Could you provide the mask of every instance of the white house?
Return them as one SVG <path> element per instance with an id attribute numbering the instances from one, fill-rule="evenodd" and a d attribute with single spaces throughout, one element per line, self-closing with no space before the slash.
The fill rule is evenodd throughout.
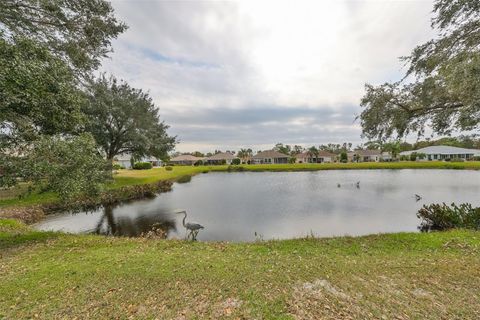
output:
<path id="1" fill-rule="evenodd" d="M 122 154 L 114 158 L 114 162 L 118 164 L 127 169 L 131 169 L 131 157 L 133 157 L 129 154 Z M 140 159 L 136 159 L 135 163 L 136 162 L 149 162 L 151 163 L 153 167 L 158 167 L 162 165 L 163 164 L 162 160 L 158 159 L 154 157 L 144 157 Z"/>
<path id="2" fill-rule="evenodd" d="M 382 153 L 378 150 L 370 150 L 366 149 L 368 150 L 356 150 L 352 153 L 350 153 L 352 157 L 351 161 L 362 162 L 378 162 L 380 161 L 382 157 Z"/>
<path id="3" fill-rule="evenodd" d="M 421 149 L 409 151 L 405 151 L 400 153 L 401 156 L 410 156 L 412 153 L 423 154 L 427 155 L 425 160 L 433 161 L 434 160 L 439 160 L 441 161 L 453 159 L 460 159 L 469 160 L 475 157 L 480 157 L 480 150 L 474 149 L 470 149 L 462 148 L 447 146 L 429 146 Z"/>

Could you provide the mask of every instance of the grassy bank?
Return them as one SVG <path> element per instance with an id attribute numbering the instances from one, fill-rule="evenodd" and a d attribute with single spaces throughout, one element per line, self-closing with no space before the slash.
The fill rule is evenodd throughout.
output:
<path id="1" fill-rule="evenodd" d="M 236 167 L 242 167 L 244 171 L 307 171 L 330 170 L 381 169 L 465 169 L 480 170 L 480 162 L 414 162 L 354 163 L 298 164 L 262 165 L 242 165 Z M 148 170 L 121 170 L 115 175 L 113 183 L 107 187 L 111 190 L 118 189 L 127 186 L 146 184 L 153 183 L 164 180 L 174 180 L 185 175 L 193 175 L 213 171 L 224 172 L 228 171 L 229 166 L 224 165 L 220 166 L 175 166 L 172 171 L 168 171 L 163 168 L 156 168 Z M 58 199 L 54 193 L 36 193 L 18 198 L 23 188 L 17 190 L 0 192 L 0 211 L 13 206 L 22 207 L 55 203 Z"/>
<path id="2" fill-rule="evenodd" d="M 480 232 L 456 231 L 425 234 L 407 233 L 350 238 L 346 237 L 330 239 L 303 239 L 242 244 L 212 243 L 194 243 L 148 239 L 111 238 L 36 232 L 13 220 L 0 220 L 0 318 L 12 319 L 35 318 L 86 318 L 203 319 L 207 318 L 306 319 L 441 319 L 479 319 L 480 311 Z"/>

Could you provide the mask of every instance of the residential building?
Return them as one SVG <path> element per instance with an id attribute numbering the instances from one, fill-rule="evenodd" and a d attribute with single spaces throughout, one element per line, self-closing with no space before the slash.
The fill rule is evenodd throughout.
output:
<path id="1" fill-rule="evenodd" d="M 124 168 L 129 169 L 132 167 L 131 162 L 131 158 L 132 158 L 131 154 L 121 154 L 114 158 L 114 163 L 116 163 L 120 165 Z M 143 157 L 139 159 L 135 159 L 135 162 L 149 162 L 151 163 L 153 167 L 158 167 L 162 165 L 163 164 L 162 160 L 158 159 L 154 157 Z"/>
<path id="2" fill-rule="evenodd" d="M 223 153 L 218 153 L 209 157 L 205 158 L 204 161 L 207 164 L 215 165 L 224 164 L 231 164 L 234 159 L 236 159 L 236 157 L 230 153 L 222 152 Z"/>
<path id="3" fill-rule="evenodd" d="M 171 159 L 170 159 L 169 163 L 176 165 L 193 165 L 199 161 L 202 161 L 206 158 L 201 157 L 197 157 L 190 155 L 186 154 L 188 155 L 180 155 Z"/>
<path id="4" fill-rule="evenodd" d="M 336 155 L 332 153 L 323 150 L 319 150 L 315 155 L 313 152 L 306 151 L 295 156 L 296 160 L 296 163 L 327 163 L 334 162 L 336 157 Z"/>
<path id="5" fill-rule="evenodd" d="M 413 153 L 422 154 L 426 155 L 424 160 L 430 161 L 437 160 L 443 161 L 445 160 L 458 159 L 470 160 L 476 157 L 480 157 L 480 150 L 474 149 L 470 149 L 462 148 L 447 146 L 429 146 L 421 149 L 409 151 L 405 151 L 400 153 L 401 156 L 409 156 Z"/>
<path id="6" fill-rule="evenodd" d="M 285 154 L 272 150 L 267 150 L 269 151 L 264 151 L 258 152 L 254 157 L 253 155 L 252 160 L 253 164 L 285 164 L 289 162 L 289 156 Z"/>
<path id="7" fill-rule="evenodd" d="M 348 159 L 351 161 L 356 162 L 379 162 L 382 156 L 382 153 L 378 150 L 370 150 L 366 149 L 368 150 L 356 150 L 352 153 L 351 154 L 351 159 L 353 160 Z"/>

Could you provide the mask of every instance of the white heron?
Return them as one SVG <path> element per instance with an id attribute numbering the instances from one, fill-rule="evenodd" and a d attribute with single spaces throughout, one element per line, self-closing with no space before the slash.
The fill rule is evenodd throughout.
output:
<path id="1" fill-rule="evenodd" d="M 175 212 L 178 214 L 184 214 L 184 217 L 182 223 L 183 225 L 186 229 L 188 233 L 186 239 L 187 237 L 187 241 L 191 236 L 193 242 L 194 241 L 195 241 L 198 234 L 201 229 L 205 229 L 203 228 L 205 227 L 197 223 L 185 222 L 186 218 L 187 218 L 187 214 L 186 210 L 182 210 L 182 211 Z"/>

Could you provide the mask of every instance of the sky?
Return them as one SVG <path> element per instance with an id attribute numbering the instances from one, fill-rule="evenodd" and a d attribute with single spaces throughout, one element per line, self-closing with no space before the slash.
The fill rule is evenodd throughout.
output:
<path id="1" fill-rule="evenodd" d="M 129 29 L 113 42 L 113 53 L 103 62 L 102 70 L 128 82 L 134 87 L 148 91 L 160 111 L 161 118 L 170 126 L 169 133 L 178 137 L 179 143 L 175 149 L 180 152 L 224 150 L 236 150 L 247 147 L 257 150 L 271 149 L 277 142 L 307 146 L 342 142 L 362 143 L 361 128 L 355 117 L 361 113 L 360 100 L 363 95 L 365 83 L 376 84 L 401 79 L 406 68 L 398 58 L 408 55 L 413 47 L 432 38 L 434 34 L 430 27 L 433 5 L 431 0 L 378 1 L 321 1 L 189 1 L 112 0 L 117 17 L 128 25 Z"/>

